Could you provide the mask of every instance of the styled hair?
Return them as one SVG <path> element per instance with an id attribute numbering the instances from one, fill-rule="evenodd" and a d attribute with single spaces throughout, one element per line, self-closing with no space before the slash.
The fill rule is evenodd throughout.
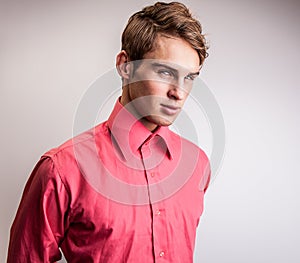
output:
<path id="1" fill-rule="evenodd" d="M 208 47 L 204 36 L 202 33 L 202 28 L 200 22 L 192 16 L 189 10 L 184 4 L 177 2 L 166 3 L 162 2 L 158 2 L 153 5 L 145 7 L 141 11 L 137 12 L 130 17 L 122 35 L 122 50 L 125 50 L 131 61 L 143 59 L 144 54 L 145 54 L 153 49 L 155 40 L 158 34 L 182 38 L 190 44 L 192 48 L 196 50 L 200 59 L 200 64 L 201 66 L 208 55 L 207 51 Z"/>

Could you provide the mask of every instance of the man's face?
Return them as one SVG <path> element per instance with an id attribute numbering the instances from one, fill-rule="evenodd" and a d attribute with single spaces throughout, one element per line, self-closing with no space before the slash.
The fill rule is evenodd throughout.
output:
<path id="1" fill-rule="evenodd" d="M 129 80 L 128 89 L 128 99 L 137 116 L 141 121 L 149 130 L 153 130 L 158 126 L 167 126 L 172 124 L 181 110 L 186 99 L 191 90 L 194 78 L 199 74 L 199 65 L 200 63 L 198 53 L 184 40 L 180 38 L 161 36 L 157 36 L 153 51 L 146 53 L 143 60 L 137 65 L 133 64 L 134 70 Z"/>

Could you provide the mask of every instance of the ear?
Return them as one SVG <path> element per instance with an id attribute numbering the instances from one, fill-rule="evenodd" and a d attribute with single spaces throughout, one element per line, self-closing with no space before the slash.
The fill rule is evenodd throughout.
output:
<path id="1" fill-rule="evenodd" d="M 123 50 L 117 55 L 116 60 L 116 67 L 119 74 L 123 79 L 129 79 L 130 77 L 130 69 L 131 67 L 129 62 L 129 58 L 126 52 L 126 51 Z"/>

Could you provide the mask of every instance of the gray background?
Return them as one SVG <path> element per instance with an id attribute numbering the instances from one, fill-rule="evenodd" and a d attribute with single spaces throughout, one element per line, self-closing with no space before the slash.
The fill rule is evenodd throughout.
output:
<path id="1" fill-rule="evenodd" d="M 216 97 L 223 113 L 226 127 L 226 153 L 222 168 L 207 193 L 204 212 L 198 232 L 194 262 L 213 263 L 217 262 L 244 263 L 286 262 L 293 263 L 300 262 L 300 233 L 299 167 L 300 145 L 299 141 L 300 127 L 299 118 L 300 18 L 300 2 L 295 0 L 275 1 L 210 0 L 196 1 L 184 1 L 201 21 L 210 41 L 210 56 L 202 72 L 202 78 Z M 89 84 L 102 74 L 113 68 L 115 57 L 120 47 L 120 35 L 129 16 L 144 6 L 153 2 L 147 1 L 33 1 L 2 1 L 0 3 L 0 77 L 1 153 L 0 212 L 0 261 L 5 262 L 10 227 L 18 205 L 24 185 L 35 163 L 43 152 L 62 143 L 72 135 L 73 118 L 78 104 Z M 209 152 L 209 144 L 202 147 Z"/>

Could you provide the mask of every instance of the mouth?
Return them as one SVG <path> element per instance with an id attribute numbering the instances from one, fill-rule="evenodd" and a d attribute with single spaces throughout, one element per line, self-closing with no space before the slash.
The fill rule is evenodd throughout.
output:
<path id="1" fill-rule="evenodd" d="M 163 112 L 168 115 L 176 115 L 181 109 L 180 107 L 169 105 L 164 104 L 160 104 Z"/>

